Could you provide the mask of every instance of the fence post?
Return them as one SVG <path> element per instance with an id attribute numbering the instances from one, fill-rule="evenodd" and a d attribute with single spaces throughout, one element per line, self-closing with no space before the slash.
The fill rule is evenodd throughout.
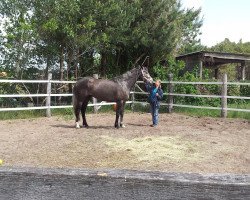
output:
<path id="1" fill-rule="evenodd" d="M 247 65 L 243 64 L 241 66 L 241 80 L 244 81 L 245 81 L 246 77 L 246 66 Z"/>
<path id="2" fill-rule="evenodd" d="M 94 113 L 97 113 L 98 111 L 98 106 L 96 105 L 97 103 L 97 99 L 93 97 L 94 111 Z M 98 79 L 98 74 L 93 74 L 93 77 L 96 79 Z"/>
<path id="3" fill-rule="evenodd" d="M 51 102 L 51 95 L 50 97 L 51 93 L 51 82 L 50 82 L 52 79 L 52 73 L 49 73 L 48 76 L 48 80 L 49 82 L 47 84 L 47 94 L 48 96 L 46 98 L 46 108 L 47 106 L 46 113 L 46 117 L 51 117 L 51 108 L 50 110 Z"/>
<path id="4" fill-rule="evenodd" d="M 221 96 L 222 96 L 221 99 L 221 108 L 222 106 L 221 113 L 221 117 L 226 118 L 227 116 L 227 74 L 224 74 L 222 79 L 222 83 Z"/>
<path id="5" fill-rule="evenodd" d="M 135 96 L 134 91 L 135 93 L 135 86 L 132 92 L 131 98 L 132 102 L 131 107 L 133 113 L 134 111 L 134 106 Z"/>
<path id="6" fill-rule="evenodd" d="M 168 77 L 168 105 L 167 112 L 170 113 L 172 112 L 173 106 L 173 95 L 170 94 L 173 93 L 173 84 L 171 83 L 173 80 L 173 74 L 169 74 Z"/>
<path id="7" fill-rule="evenodd" d="M 199 62 L 199 78 L 202 79 L 203 73 L 203 62 L 201 59 Z"/>

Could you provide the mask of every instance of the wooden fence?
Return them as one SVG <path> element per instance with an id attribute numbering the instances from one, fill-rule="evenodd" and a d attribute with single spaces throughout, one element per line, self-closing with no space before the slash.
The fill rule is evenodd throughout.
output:
<path id="1" fill-rule="evenodd" d="M 31 110 L 35 110 L 46 109 L 46 116 L 49 117 L 51 116 L 51 109 L 60 108 L 71 108 L 73 107 L 72 103 L 71 105 L 69 105 L 51 106 L 51 97 L 71 97 L 74 95 L 72 94 L 55 94 L 51 93 L 51 84 L 73 84 L 77 82 L 75 81 L 66 81 L 52 80 L 52 74 L 48 74 L 48 80 L 6 80 L 0 79 L 0 83 L 28 83 L 26 84 L 40 83 L 47 84 L 47 93 L 45 94 L 0 94 L 0 98 L 9 98 L 30 97 L 46 97 L 46 104 L 45 106 L 29 107 L 25 107 L 5 108 L 0 108 L 0 112 L 3 111 L 12 111 Z M 87 105 L 90 107 L 94 107 L 94 111 L 97 112 L 98 109 L 102 106 L 115 104 L 115 102 L 107 102 L 103 101 L 98 103 L 96 99 L 94 98 L 93 97 L 93 102 Z M 127 101 L 126 104 L 130 104 L 133 102 L 131 101 Z M 93 77 L 97 78 L 96 73 Z"/>
<path id="2" fill-rule="evenodd" d="M 250 109 L 245 109 L 229 108 L 227 105 L 227 100 L 230 99 L 239 99 L 250 100 L 250 97 L 238 96 L 228 96 L 227 91 L 227 86 L 230 85 L 239 85 L 250 86 L 250 83 L 242 82 L 227 82 L 227 76 L 228 75 L 224 74 L 222 81 L 214 82 L 187 82 L 173 81 L 173 76 L 170 74 L 168 77 L 168 81 L 162 81 L 162 84 L 167 84 L 168 86 L 168 92 L 163 94 L 167 96 L 167 103 L 161 103 L 161 105 L 163 105 L 167 106 L 167 110 L 170 114 L 171 113 L 174 107 L 195 108 L 202 109 L 221 110 L 221 117 L 227 117 L 227 111 L 229 111 L 250 112 Z M 201 95 L 191 94 L 183 94 L 173 93 L 174 89 L 174 85 L 177 85 L 175 84 L 190 85 L 221 85 L 221 95 L 205 95 L 199 94 Z M 174 96 L 186 97 L 190 97 L 211 98 L 220 98 L 221 100 L 221 107 L 198 106 L 179 104 L 175 104 L 174 101 Z M 132 92 L 133 94 L 131 95 L 136 94 L 146 95 L 149 93 L 140 91 L 141 92 Z M 144 103 L 146 102 L 131 101 L 134 103 Z M 138 81 L 137 83 L 143 83 L 142 81 Z M 134 97 L 131 98 L 134 99 Z"/>
<path id="3" fill-rule="evenodd" d="M 193 199 L 230 200 L 243 200 L 250 199 L 250 175 L 218 174 L 209 174 L 205 175 L 190 173 L 174 173 L 152 172 L 125 170 L 96 170 L 74 169 L 56 169 L 34 168 L 26 168 L 0 167 L 0 199 L 23 200 L 66 200 L 70 199 L 75 200 L 79 199 L 94 200 L 123 200 L 127 199 L 146 200 L 181 199 L 189 200 Z"/>
<path id="4" fill-rule="evenodd" d="M 227 114 L 227 111 L 250 112 L 250 110 L 246 109 L 228 108 L 227 105 L 227 99 L 241 99 L 250 100 L 250 97 L 238 96 L 227 96 L 227 85 L 245 85 L 250 86 L 250 83 L 234 82 L 227 82 L 227 75 L 225 74 L 222 81 L 214 82 L 187 82 L 173 81 L 173 76 L 169 74 L 168 81 L 162 81 L 162 84 L 168 84 L 168 92 L 163 94 L 167 96 L 167 102 L 162 102 L 162 105 L 166 105 L 168 113 L 172 112 L 174 106 L 175 107 L 196 108 L 217 110 L 221 110 L 221 116 L 226 118 Z M 52 80 L 52 76 L 50 73 L 47 80 L 1 80 L 0 78 L 0 83 L 26 83 L 30 84 L 35 83 L 42 83 L 47 84 L 47 94 L 0 94 L 0 98 L 32 97 L 46 97 L 46 105 L 37 107 L 27 107 L 5 108 L 0 108 L 0 111 L 12 111 L 25 110 L 46 109 L 46 115 L 49 117 L 51 114 L 51 109 L 58 108 L 70 108 L 73 106 L 71 105 L 51 106 L 51 97 L 57 97 L 61 96 L 66 97 L 72 96 L 72 94 L 51 94 L 51 84 L 71 84 L 76 82 L 74 81 L 64 81 Z M 221 85 L 222 89 L 221 90 L 221 95 L 205 95 L 185 94 L 181 94 L 173 93 L 174 89 L 174 85 L 181 84 L 185 85 L 189 84 L 196 85 L 208 85 L 208 84 L 212 85 L 216 84 L 217 85 Z M 191 105 L 175 104 L 174 101 L 174 96 L 187 97 L 213 98 L 221 98 L 221 107 L 196 106 Z M 147 95 L 148 93 L 143 91 L 138 85 L 139 83 L 143 83 L 142 81 L 138 81 L 136 85 L 140 90 L 140 92 L 132 91 L 131 94 L 131 100 L 127 102 L 129 104 L 144 103 L 146 102 L 140 102 L 135 100 L 135 94 Z M 90 106 L 94 106 L 94 110 L 96 113 L 99 107 L 106 105 L 112 105 L 116 103 L 110 102 L 102 102 L 98 103 L 96 99 L 93 98 L 93 103 L 87 105 Z"/>

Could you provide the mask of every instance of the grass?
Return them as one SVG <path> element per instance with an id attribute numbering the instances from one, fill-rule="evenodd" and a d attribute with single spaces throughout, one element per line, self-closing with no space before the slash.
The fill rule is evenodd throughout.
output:
<path id="1" fill-rule="evenodd" d="M 220 117 L 221 111 L 219 110 L 202 109 L 190 108 L 185 108 L 175 107 L 174 110 L 174 112 L 187 114 L 187 115 L 203 117 L 205 116 L 212 117 Z M 228 118 L 240 118 L 250 120 L 250 113 L 248 112 L 230 111 L 228 111 Z M 250 103 L 246 104 L 240 104 L 242 105 L 236 104 L 230 104 L 229 103 L 228 108 L 249 109 L 250 109 Z"/>
<path id="2" fill-rule="evenodd" d="M 25 119 L 32 118 L 45 117 L 46 115 L 46 110 L 25 110 L 21 111 L 10 111 L 0 112 L 0 120 L 19 119 Z M 74 118 L 74 113 L 73 108 L 65 108 L 61 109 L 51 109 L 51 112 L 52 116 L 62 116 L 67 120 L 75 119 Z M 114 113 L 113 106 L 111 105 L 107 105 L 109 106 L 102 106 L 98 111 L 98 113 Z M 93 107 L 88 107 L 86 113 L 93 113 Z M 126 105 L 126 112 L 131 112 L 130 105 Z"/>
<path id="3" fill-rule="evenodd" d="M 24 110 L 22 111 L 8 111 L 0 112 L 0 120 L 18 119 L 22 119 L 33 118 L 42 117 L 46 115 L 46 111 L 44 110 Z"/>
<path id="4" fill-rule="evenodd" d="M 173 112 L 186 114 L 186 115 L 202 117 L 220 117 L 221 111 L 219 110 L 202 109 L 192 108 L 188 108 L 174 107 Z M 238 118 L 250 120 L 250 113 L 248 112 L 230 111 L 228 111 L 228 118 Z M 136 104 L 134 108 L 135 111 L 137 112 L 141 111 L 145 112 L 149 112 L 150 110 L 150 108 L 148 104 Z M 249 103 L 241 104 L 228 104 L 228 108 L 249 109 L 248 110 L 250 109 L 250 101 Z M 165 113 L 166 111 L 166 106 L 161 106 L 160 111 L 161 113 Z"/>
<path id="5" fill-rule="evenodd" d="M 33 118 L 42 117 L 46 116 L 46 111 L 44 110 L 29 110 L 27 111 L 12 111 L 0 112 L 0 120 L 18 119 L 22 119 Z M 220 117 L 220 110 L 199 109 L 193 108 L 185 108 L 175 107 L 173 112 L 181 113 L 193 116 L 197 116 L 201 117 L 205 116 L 212 117 Z M 67 108 L 63 109 L 52 109 L 51 112 L 53 116 L 62 116 L 66 119 L 69 120 L 74 119 L 74 113 L 72 108 Z M 248 112 L 228 111 L 228 117 L 231 118 L 240 118 L 250 120 L 250 113 Z M 150 110 L 149 105 L 147 104 L 135 104 L 134 107 L 134 111 L 137 112 L 149 112 Z M 111 105 L 107 106 L 103 106 L 99 109 L 98 113 L 114 113 L 113 107 L 114 106 Z M 250 109 L 250 101 L 249 103 L 241 104 L 229 104 L 228 107 L 231 108 Z M 163 114 L 166 110 L 166 106 L 161 106 L 160 111 Z M 88 107 L 87 109 L 87 113 L 93 113 L 93 107 Z M 131 108 L 130 105 L 126 105 L 126 112 L 131 112 Z"/>

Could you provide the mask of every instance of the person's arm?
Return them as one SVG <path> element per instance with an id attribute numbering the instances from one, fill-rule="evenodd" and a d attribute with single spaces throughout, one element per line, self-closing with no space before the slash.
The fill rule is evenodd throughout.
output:
<path id="1" fill-rule="evenodd" d="M 149 91 L 150 93 L 152 86 L 149 82 L 145 82 L 145 86 L 148 93 Z"/>
<path id="2" fill-rule="evenodd" d="M 163 96 L 163 91 L 160 87 L 157 92 L 158 96 L 157 94 L 157 99 L 160 100 L 162 100 Z"/>

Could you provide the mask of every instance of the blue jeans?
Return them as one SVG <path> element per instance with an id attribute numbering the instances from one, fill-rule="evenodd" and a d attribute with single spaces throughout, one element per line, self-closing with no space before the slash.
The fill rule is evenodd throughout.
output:
<path id="1" fill-rule="evenodd" d="M 158 121 L 159 115 L 159 106 L 155 103 L 150 103 L 151 107 L 151 111 L 152 117 L 153 125 L 157 125 L 159 120 Z"/>

